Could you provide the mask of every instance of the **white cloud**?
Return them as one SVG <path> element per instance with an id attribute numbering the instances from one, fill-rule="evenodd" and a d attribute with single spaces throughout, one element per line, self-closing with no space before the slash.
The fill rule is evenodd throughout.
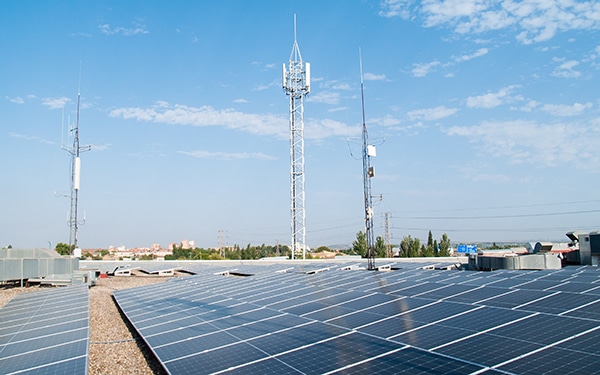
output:
<path id="1" fill-rule="evenodd" d="M 516 97 L 510 96 L 510 93 L 519 86 L 513 85 L 501 89 L 495 93 L 490 93 L 482 95 L 476 96 L 471 96 L 467 98 L 466 103 L 467 107 L 474 108 L 491 108 L 496 107 L 505 103 L 514 101 L 519 99 Z"/>
<path id="2" fill-rule="evenodd" d="M 175 125 L 187 125 L 203 127 L 210 126 L 219 126 L 252 134 L 274 136 L 286 140 L 289 136 L 289 117 L 270 114 L 255 114 L 242 112 L 231 109 L 217 110 L 210 106 L 194 107 L 178 104 L 172 105 L 161 100 L 154 105 L 146 108 L 133 107 L 113 109 L 108 116 L 151 122 Z M 333 136 L 346 136 L 360 131 L 359 127 L 350 127 L 343 123 L 328 119 L 311 120 L 305 120 L 305 139 L 321 139 Z"/>
<path id="3" fill-rule="evenodd" d="M 408 0 L 382 0 L 380 4 L 380 10 L 378 14 L 383 17 L 390 18 L 395 17 L 399 17 L 404 19 L 408 19 L 410 14 L 409 7 L 412 1 Z"/>
<path id="4" fill-rule="evenodd" d="M 385 74 L 381 74 L 365 73 L 363 77 L 365 81 L 371 81 L 386 80 L 386 76 Z"/>
<path id="5" fill-rule="evenodd" d="M 448 128 L 445 132 L 450 136 L 456 136 L 465 137 L 483 153 L 488 153 L 495 157 L 507 159 L 510 163 L 549 166 L 554 166 L 566 164 L 579 168 L 600 168 L 600 159 L 599 155 L 600 145 L 600 128 L 596 125 L 566 124 L 562 123 L 554 124 L 539 124 L 533 121 L 515 120 L 516 121 L 494 122 L 487 121 L 475 126 L 455 126 Z M 578 147 L 573 147 L 572 139 L 578 139 Z M 582 138 L 580 134 L 587 134 L 588 136 Z"/>
<path id="6" fill-rule="evenodd" d="M 278 159 L 272 156 L 261 153 L 237 153 L 217 152 L 213 152 L 202 150 L 196 150 L 194 151 L 179 151 L 179 153 L 202 159 L 230 160 L 250 159 L 269 160 L 275 160 Z"/>
<path id="7" fill-rule="evenodd" d="M 472 59 L 486 55 L 489 51 L 487 48 L 480 48 L 480 49 L 471 54 L 463 55 L 456 58 L 455 59 L 456 62 L 462 62 L 472 60 Z"/>
<path id="8" fill-rule="evenodd" d="M 109 35 L 122 34 L 126 36 L 130 36 L 138 34 L 148 34 L 149 32 L 145 28 L 140 26 L 132 28 L 118 27 L 112 27 L 108 24 L 102 24 L 98 26 L 98 27 L 103 34 Z"/>
<path id="9" fill-rule="evenodd" d="M 64 106 L 72 100 L 66 97 L 59 97 L 57 98 L 43 98 L 42 100 L 42 104 L 46 106 L 50 109 L 57 109 L 64 108 Z"/>
<path id="10" fill-rule="evenodd" d="M 411 1 L 405 0 L 387 0 L 380 3 L 379 15 L 383 17 L 400 17 L 406 19 L 417 17 L 421 17 L 425 27 L 448 27 L 461 34 L 470 33 L 483 33 L 489 31 L 505 29 L 511 29 L 516 31 L 516 39 L 524 44 L 538 43 L 553 38 L 557 33 L 572 30 L 595 30 L 600 29 L 600 6 L 597 1 L 534 0 L 524 0 L 520 1 L 510 0 L 497 1 L 479 0 L 425 0 L 421 2 L 420 7 L 414 9 L 411 14 Z"/>
<path id="11" fill-rule="evenodd" d="M 304 135 L 306 139 L 316 139 L 314 140 L 324 139 L 332 136 L 345 137 L 356 136 L 360 134 L 361 130 L 359 126 L 350 127 L 344 123 L 330 119 L 309 119 L 305 121 L 305 130 Z"/>
<path id="12" fill-rule="evenodd" d="M 13 138 L 22 139 L 22 140 L 38 142 L 38 143 L 42 143 L 50 145 L 54 145 L 56 143 L 55 142 L 48 140 L 45 139 L 38 136 L 30 136 L 12 132 L 9 135 Z"/>
<path id="13" fill-rule="evenodd" d="M 320 88 L 338 90 L 351 90 L 352 88 L 348 83 L 335 80 L 331 80 L 331 81 L 322 82 L 319 86 Z M 312 78 L 313 83 L 319 81 L 318 79 Z"/>
<path id="14" fill-rule="evenodd" d="M 412 74 L 416 77 L 423 77 L 425 76 L 437 66 L 440 64 L 438 60 L 428 63 L 423 63 L 419 64 L 417 63 L 413 64 Z"/>
<path id="15" fill-rule="evenodd" d="M 458 108 L 447 108 L 443 106 L 439 106 L 434 108 L 422 109 L 410 111 L 407 114 L 408 118 L 413 121 L 416 120 L 424 120 L 429 121 L 436 120 L 448 117 L 458 112 Z"/>
<path id="16" fill-rule="evenodd" d="M 591 108 L 594 105 L 590 102 L 584 104 L 578 103 L 571 105 L 559 105 L 547 104 L 541 107 L 541 111 L 542 110 L 551 114 L 555 116 L 565 116 L 563 117 L 572 116 L 576 116 L 581 114 L 587 109 Z"/>
<path id="17" fill-rule="evenodd" d="M 535 108 L 539 106 L 540 103 L 534 100 L 528 100 L 527 103 L 518 108 L 514 108 L 512 109 L 517 109 L 524 112 L 532 112 Z"/>
<path id="18" fill-rule="evenodd" d="M 579 65 L 579 61 L 571 60 L 565 61 L 561 59 L 553 59 L 553 61 L 562 62 L 558 67 L 557 66 L 551 74 L 556 77 L 569 78 L 577 78 L 582 74 L 578 71 L 574 70 L 575 67 Z"/>
<path id="19" fill-rule="evenodd" d="M 7 97 L 8 100 L 13 103 L 18 104 L 23 104 L 25 103 L 24 99 L 20 97 L 16 97 L 12 98 Z"/>
<path id="20" fill-rule="evenodd" d="M 308 102 L 324 103 L 326 104 L 335 105 L 339 104 L 340 98 L 340 94 L 336 92 L 328 91 L 321 91 L 317 93 L 309 95 L 306 100 Z"/>
<path id="21" fill-rule="evenodd" d="M 241 98 L 240 99 L 236 99 L 232 102 L 239 103 L 248 103 L 248 100 Z"/>

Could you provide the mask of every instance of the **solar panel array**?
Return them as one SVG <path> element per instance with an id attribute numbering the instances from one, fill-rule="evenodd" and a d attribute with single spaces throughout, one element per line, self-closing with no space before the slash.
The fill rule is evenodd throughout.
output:
<path id="1" fill-rule="evenodd" d="M 89 298 L 87 285 L 78 285 L 22 294 L 9 301 L 0 311 L 0 373 L 5 374 L 88 374 L 89 319 Z"/>
<path id="2" fill-rule="evenodd" d="M 597 267 L 571 267 L 560 270 L 534 271 L 499 271 L 489 272 L 422 270 L 401 263 L 404 268 L 390 272 L 340 270 L 339 265 L 310 274 L 296 266 L 292 272 L 280 272 L 284 266 L 238 267 L 237 273 L 254 274 L 248 278 L 206 274 L 171 280 L 164 283 L 113 292 L 117 303 L 170 374 L 226 373 L 230 374 L 279 373 L 330 374 L 397 373 L 420 374 L 588 374 L 600 372 L 600 273 Z"/>

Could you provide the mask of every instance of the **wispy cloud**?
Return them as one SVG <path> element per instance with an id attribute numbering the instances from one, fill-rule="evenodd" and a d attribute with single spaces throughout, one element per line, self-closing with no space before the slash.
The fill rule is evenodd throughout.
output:
<path id="1" fill-rule="evenodd" d="M 378 14 L 383 17 L 390 18 L 395 17 L 399 17 L 404 19 L 408 19 L 410 15 L 409 5 L 413 2 L 409 0 L 382 0 L 380 4 L 380 10 Z"/>
<path id="2" fill-rule="evenodd" d="M 557 33 L 572 30 L 595 30 L 600 29 L 600 9 L 596 1 L 573 1 L 567 2 L 560 0 L 487 1 L 481 0 L 425 0 L 418 6 L 411 10 L 410 6 L 412 2 L 407 0 L 385 0 L 380 3 L 379 15 L 383 17 L 400 17 L 404 19 L 420 17 L 425 27 L 448 27 L 461 34 L 472 33 L 483 33 L 488 31 L 506 29 L 510 28 L 517 31 L 515 38 L 523 44 L 531 44 L 549 40 L 554 37 Z"/>
<path id="3" fill-rule="evenodd" d="M 439 107 L 409 111 L 407 115 L 410 120 L 422 120 L 431 121 L 440 119 L 448 117 L 458 112 L 458 108 L 449 108 L 442 106 L 437 106 Z"/>
<path id="4" fill-rule="evenodd" d="M 510 163 L 521 164 L 530 164 L 544 166 L 553 166 L 569 164 L 579 168 L 600 168 L 600 130 L 597 119 L 594 124 L 585 125 L 574 123 L 541 124 L 533 121 L 515 120 L 514 121 L 494 122 L 486 121 L 476 126 L 453 126 L 444 131 L 450 136 L 457 136 L 466 138 L 483 152 L 492 156 L 507 159 Z M 570 140 L 578 139 L 578 146 L 574 148 Z M 582 138 L 580 134 L 589 134 Z"/>
<path id="5" fill-rule="evenodd" d="M 24 140 L 29 141 L 51 145 L 55 145 L 55 142 L 48 140 L 38 136 L 34 136 L 26 135 L 13 132 L 9 133 L 10 137 Z"/>
<path id="6" fill-rule="evenodd" d="M 440 65 L 440 62 L 436 60 L 436 61 L 431 62 L 427 63 L 417 63 L 413 64 L 413 66 L 412 73 L 414 77 L 423 77 L 430 73 L 434 68 Z"/>
<path id="7" fill-rule="evenodd" d="M 581 74 L 580 72 L 574 69 L 574 68 L 580 64 L 578 61 L 572 60 L 565 61 L 564 59 L 558 59 L 556 58 L 552 61 L 561 63 L 556 67 L 552 73 L 552 75 L 556 77 L 567 78 L 578 78 Z"/>
<path id="8" fill-rule="evenodd" d="M 231 109 L 218 110 L 210 106 L 194 107 L 178 104 L 172 105 L 163 101 L 159 101 L 154 105 L 146 108 L 138 107 L 129 107 L 113 109 L 108 116 L 142 121 L 175 125 L 187 125 L 203 127 L 214 126 L 224 127 L 228 129 L 246 132 L 250 134 L 272 136 L 282 139 L 288 139 L 289 120 L 287 116 L 268 114 L 258 114 L 246 113 Z M 321 139 L 333 136 L 355 134 L 358 127 L 351 127 L 343 123 L 329 119 L 307 119 L 305 123 L 305 139 Z"/>
<path id="9" fill-rule="evenodd" d="M 340 100 L 340 95 L 338 92 L 328 91 L 321 91 L 317 93 L 309 95 L 306 100 L 308 102 L 324 103 L 326 104 L 335 105 L 339 104 Z"/>
<path id="10" fill-rule="evenodd" d="M 241 98 L 237 99 L 236 99 L 232 102 L 239 103 L 248 103 L 249 101 L 245 99 Z"/>
<path id="11" fill-rule="evenodd" d="M 566 105 L 546 104 L 541 107 L 541 110 L 549 113 L 555 116 L 563 116 L 561 117 L 576 116 L 581 114 L 587 109 L 592 108 L 593 104 L 590 102 L 583 104 L 579 103 L 575 103 L 572 105 Z"/>
<path id="12" fill-rule="evenodd" d="M 16 96 L 18 97 L 9 98 L 11 97 L 5 97 L 11 102 L 17 104 L 24 104 L 25 102 L 25 101 L 22 97 Z"/>
<path id="13" fill-rule="evenodd" d="M 63 108 L 66 104 L 71 102 L 71 99 L 70 99 L 66 97 L 58 97 L 56 98 L 43 98 L 42 101 L 42 105 L 46 106 L 50 109 L 59 109 Z"/>
<path id="14" fill-rule="evenodd" d="M 387 75 L 383 74 L 365 73 L 363 77 L 365 81 L 373 81 L 386 80 L 386 76 Z"/>
<path id="15" fill-rule="evenodd" d="M 110 35 L 123 34 L 121 35 L 130 36 L 140 34 L 147 34 L 150 32 L 146 28 L 142 26 L 138 26 L 130 28 L 117 26 L 118 27 L 112 27 L 108 24 L 102 24 L 97 27 L 103 34 Z"/>
<path id="16" fill-rule="evenodd" d="M 467 98 L 466 103 L 467 107 L 472 108 L 492 108 L 516 100 L 520 100 L 520 97 L 515 97 L 510 95 L 514 89 L 519 86 L 512 85 L 501 89 L 497 92 L 493 93 L 488 93 L 483 95 L 475 96 L 471 96 Z"/>
<path id="17" fill-rule="evenodd" d="M 277 158 L 272 156 L 261 153 L 236 153 L 218 152 L 214 152 L 203 150 L 196 150 L 194 151 L 178 151 L 179 153 L 201 159 L 231 160 L 251 159 L 268 160 L 277 160 Z"/>
<path id="18" fill-rule="evenodd" d="M 468 61 L 478 57 L 480 57 L 485 55 L 490 51 L 486 48 L 481 48 L 474 52 L 474 53 L 462 55 L 454 59 L 457 63 Z"/>

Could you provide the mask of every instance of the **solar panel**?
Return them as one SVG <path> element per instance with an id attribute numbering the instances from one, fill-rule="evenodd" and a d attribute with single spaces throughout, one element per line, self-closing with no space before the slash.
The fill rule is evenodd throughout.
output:
<path id="1" fill-rule="evenodd" d="M 486 273 L 405 268 L 390 272 L 350 271 L 332 267 L 328 271 L 320 262 L 317 267 L 296 267 L 294 272 L 274 273 L 255 271 L 257 275 L 245 278 L 203 274 L 159 285 L 114 292 L 116 301 L 168 372 L 173 374 L 210 373 L 341 373 L 364 373 L 457 374 L 544 373 L 548 368 L 540 364 L 559 349 L 583 359 L 575 368 L 584 374 L 593 365 L 600 369 L 600 355 L 595 343 L 600 339 L 600 296 L 589 293 L 600 280 L 600 274 L 584 268 L 540 272 L 528 271 L 505 271 Z M 541 362 L 533 373 L 524 366 L 527 358 Z M 559 288 L 569 284 L 580 283 L 585 280 L 591 288 Z M 305 273 L 320 268 L 320 273 Z"/>
<path id="2" fill-rule="evenodd" d="M 9 301 L 0 311 L 0 368 L 3 373 L 13 373 L 62 374 L 74 373 L 87 374 L 89 335 L 89 298 L 87 285 L 79 285 L 45 290 L 38 292 L 22 294 Z"/>

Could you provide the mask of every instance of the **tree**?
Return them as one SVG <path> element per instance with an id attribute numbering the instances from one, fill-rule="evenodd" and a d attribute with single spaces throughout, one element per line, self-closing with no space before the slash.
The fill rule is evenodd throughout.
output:
<path id="1" fill-rule="evenodd" d="M 405 257 L 418 257 L 421 246 L 419 238 L 413 238 L 409 235 L 404 237 L 400 245 L 400 256 Z"/>
<path id="2" fill-rule="evenodd" d="M 352 249 L 354 253 L 360 255 L 364 257 L 366 255 L 367 251 L 367 242 L 365 233 L 363 231 L 359 231 L 356 235 L 356 239 L 352 244 Z"/>
<path id="3" fill-rule="evenodd" d="M 331 249 L 329 247 L 325 246 L 319 246 L 316 250 L 316 252 L 331 252 Z"/>
<path id="4" fill-rule="evenodd" d="M 376 239 L 375 248 L 375 257 L 384 258 L 386 257 L 386 248 L 384 239 L 380 236 L 379 235 Z"/>
<path id="5" fill-rule="evenodd" d="M 60 243 L 57 243 L 55 247 L 55 251 L 61 255 L 70 255 L 71 253 L 71 249 L 69 245 L 68 244 L 59 242 Z"/>
<path id="6" fill-rule="evenodd" d="M 451 242 L 446 233 L 443 233 L 441 240 L 439 244 L 439 249 L 438 256 L 442 257 L 446 257 L 451 255 L 450 250 L 451 252 Z"/>
<path id="7" fill-rule="evenodd" d="M 433 248 L 433 237 L 432 232 L 433 231 L 429 230 L 428 235 L 427 247 L 429 248 Z"/>

